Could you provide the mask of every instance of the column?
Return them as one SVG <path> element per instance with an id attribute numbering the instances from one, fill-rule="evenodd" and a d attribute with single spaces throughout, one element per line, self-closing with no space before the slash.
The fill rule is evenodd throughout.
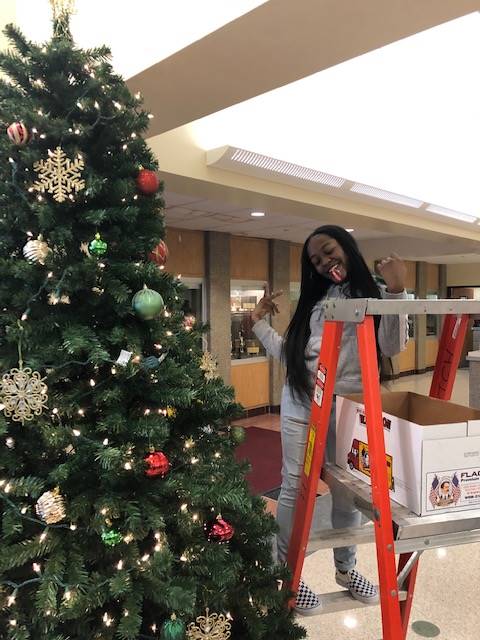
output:
<path id="1" fill-rule="evenodd" d="M 290 249 L 289 242 L 281 240 L 269 240 L 269 280 L 271 292 L 283 290 L 283 295 L 276 299 L 280 313 L 271 318 L 271 322 L 272 326 L 280 335 L 284 335 L 290 320 Z M 275 407 L 280 404 L 281 394 L 282 389 L 285 379 L 285 368 L 276 359 L 270 358 L 270 405 Z"/>
<path id="2" fill-rule="evenodd" d="M 218 363 L 218 372 L 228 386 L 231 380 L 231 362 L 230 335 L 231 327 L 230 304 L 230 234 L 209 231 L 205 233 L 207 309 L 207 317 L 210 328 L 208 335 L 208 347 Z"/>
<path id="3" fill-rule="evenodd" d="M 415 369 L 417 373 L 423 373 L 426 369 L 426 315 L 416 315 L 416 348 Z M 425 299 L 427 294 L 427 263 L 423 262 L 417 262 L 416 269 L 416 295 L 421 299 Z"/>

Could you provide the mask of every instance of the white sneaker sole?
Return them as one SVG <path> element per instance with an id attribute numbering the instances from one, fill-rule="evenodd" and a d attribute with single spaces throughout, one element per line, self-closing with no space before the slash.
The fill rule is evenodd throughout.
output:
<path id="1" fill-rule="evenodd" d="M 379 603 L 379 596 L 378 592 L 373 596 L 363 596 L 349 589 L 347 584 L 336 578 L 336 583 L 348 591 L 352 597 L 358 601 L 368 605 L 374 605 Z"/>
<path id="2" fill-rule="evenodd" d="M 322 604 L 321 602 L 316 606 L 307 608 L 299 607 L 295 607 L 294 610 L 298 615 L 305 616 L 312 616 L 320 614 L 322 610 Z"/>

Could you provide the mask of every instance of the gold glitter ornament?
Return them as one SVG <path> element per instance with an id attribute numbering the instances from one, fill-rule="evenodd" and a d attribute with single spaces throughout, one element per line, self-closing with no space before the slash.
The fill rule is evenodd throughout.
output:
<path id="1" fill-rule="evenodd" d="M 27 367 L 25 369 L 21 363 L 19 368 L 13 368 L 2 376 L 0 391 L 0 399 L 2 403 L 5 416 L 11 417 L 13 421 L 23 423 L 31 420 L 36 416 L 41 415 L 43 410 L 47 408 L 46 403 L 48 399 L 48 388 L 40 374 Z"/>
<path id="2" fill-rule="evenodd" d="M 50 4 L 52 8 L 54 31 L 54 36 L 71 40 L 72 38 L 69 27 L 69 23 L 70 17 L 73 13 L 74 9 L 75 0 L 50 0 Z"/>
<path id="3" fill-rule="evenodd" d="M 219 377 L 217 369 L 217 362 L 209 351 L 205 351 L 202 356 L 200 367 L 200 369 L 204 371 L 205 378 L 208 380 L 212 380 Z"/>
<path id="4" fill-rule="evenodd" d="M 84 167 L 84 162 L 81 156 L 78 155 L 73 161 L 68 158 L 62 148 L 59 145 L 53 152 L 49 150 L 49 159 L 35 162 L 33 166 L 38 175 L 38 179 L 33 185 L 34 189 L 42 193 L 48 192 L 53 195 L 54 200 L 60 203 L 64 202 L 72 192 L 77 193 L 85 188 L 85 182 L 81 177 L 81 173 Z"/>
<path id="5" fill-rule="evenodd" d="M 70 299 L 68 295 L 63 295 L 65 294 L 58 296 L 58 295 L 54 293 L 50 293 L 48 299 L 48 304 L 50 305 L 65 304 L 70 304 Z"/>
<path id="6" fill-rule="evenodd" d="M 47 244 L 43 239 L 42 235 L 39 235 L 36 240 L 29 240 L 23 248 L 23 255 L 29 262 L 34 263 L 38 263 L 44 265 L 47 257 L 50 251 L 50 249 Z"/>
<path id="7" fill-rule="evenodd" d="M 206 609 L 206 616 L 198 616 L 195 622 L 188 625 L 187 634 L 188 640 L 227 640 L 231 635 L 231 624 L 226 618 L 224 614 L 220 614 L 214 613 L 210 615 L 208 607 Z"/>
<path id="8" fill-rule="evenodd" d="M 48 524 L 54 524 L 59 522 L 64 519 L 66 515 L 65 508 L 64 499 L 60 492 L 58 487 L 52 491 L 48 491 L 41 495 L 36 504 L 36 512 L 39 517 Z"/>

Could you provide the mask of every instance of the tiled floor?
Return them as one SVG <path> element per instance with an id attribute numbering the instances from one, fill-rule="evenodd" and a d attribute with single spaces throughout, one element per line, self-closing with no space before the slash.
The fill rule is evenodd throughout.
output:
<path id="1" fill-rule="evenodd" d="M 426 637 L 435 637 L 439 640 L 478 640 L 480 636 L 480 543 L 425 552 L 421 558 L 411 622 L 424 623 L 410 626 L 407 640 L 419 640 Z M 381 618 L 379 606 L 346 612 L 329 614 L 307 618 L 303 617 L 299 620 L 307 630 L 309 640 L 379 640 L 382 636 Z M 334 579 L 334 573 L 331 550 L 318 552 L 308 557 L 305 562 L 303 576 L 307 583 L 319 593 L 330 592 L 338 589 Z M 409 390 L 428 395 L 432 373 L 402 378 L 389 385 L 389 390 Z M 374 545 L 363 545 L 358 548 L 358 569 L 377 581 L 375 549 Z M 452 397 L 453 402 L 468 405 L 468 371 L 462 369 L 458 373 Z M 253 417 L 242 421 L 243 425 L 274 429 L 279 429 L 279 415 Z M 328 495 L 321 500 L 328 509 Z"/>

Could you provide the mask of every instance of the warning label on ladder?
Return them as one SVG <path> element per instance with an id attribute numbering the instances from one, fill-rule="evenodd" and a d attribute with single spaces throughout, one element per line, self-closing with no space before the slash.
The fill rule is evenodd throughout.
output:
<path id="1" fill-rule="evenodd" d="M 314 401 L 318 406 L 322 406 L 326 377 L 327 371 L 324 365 L 320 364 L 317 373 L 315 388 L 314 393 Z"/>

